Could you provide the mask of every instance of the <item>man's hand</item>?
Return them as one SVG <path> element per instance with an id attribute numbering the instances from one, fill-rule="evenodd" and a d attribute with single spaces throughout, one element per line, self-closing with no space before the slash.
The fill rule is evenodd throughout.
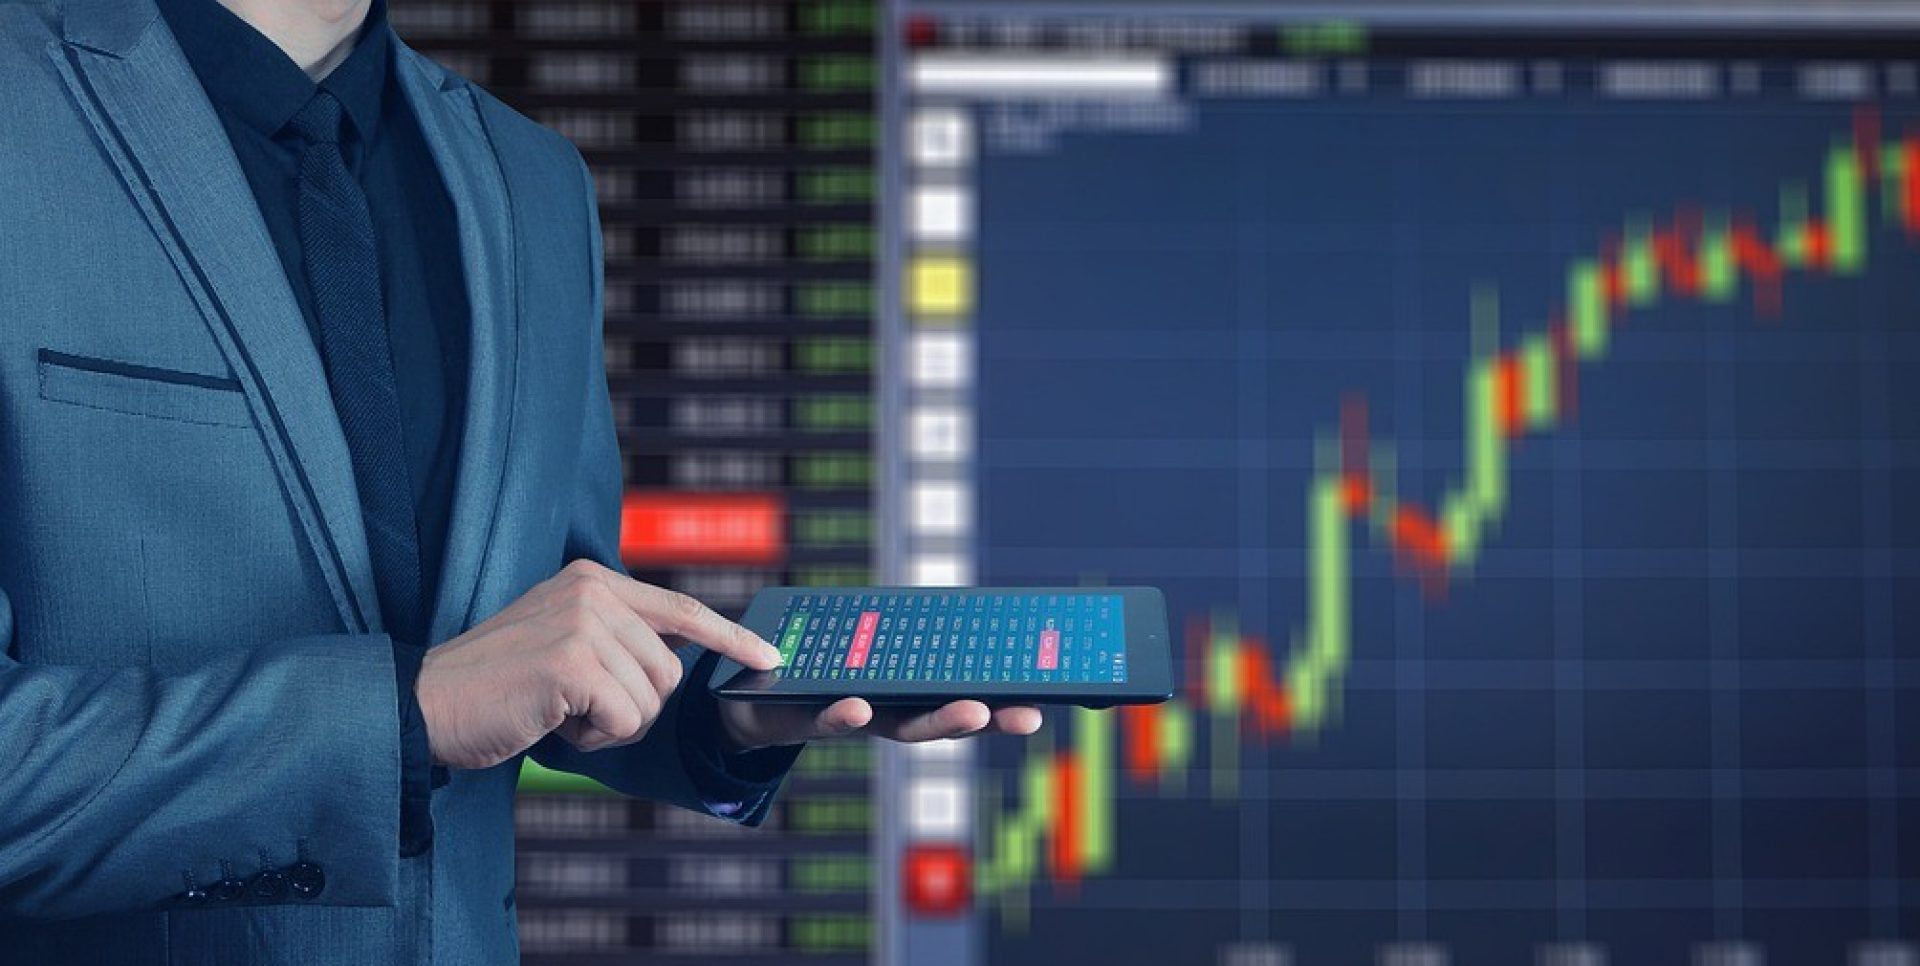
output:
<path id="1" fill-rule="evenodd" d="M 769 669 L 780 663 L 778 650 L 687 596 L 644 584 L 587 561 L 575 561 L 553 578 L 534 587 L 496 616 L 426 654 L 415 687 L 435 761 L 453 768 L 484 768 L 505 761 L 554 731 L 585 752 L 637 742 L 645 735 L 683 675 L 681 660 L 660 638 L 673 633 L 754 669 Z"/>
<path id="2" fill-rule="evenodd" d="M 954 701 L 930 712 L 904 713 L 890 711 L 878 713 L 864 698 L 845 698 L 823 708 L 729 700 L 720 700 L 721 717 L 732 751 L 745 751 L 768 746 L 795 744 L 816 739 L 869 734 L 903 742 L 918 742 L 983 733 L 1034 734 L 1043 722 L 1038 708 L 1015 706 L 992 710 L 982 702 L 971 700 Z"/>

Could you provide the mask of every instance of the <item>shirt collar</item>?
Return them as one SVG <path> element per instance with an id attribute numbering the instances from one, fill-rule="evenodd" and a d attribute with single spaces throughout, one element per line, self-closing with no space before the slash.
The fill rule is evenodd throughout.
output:
<path id="1" fill-rule="evenodd" d="M 387 23 L 386 0 L 372 0 L 357 43 L 347 58 L 321 82 L 343 105 L 363 143 L 371 143 L 376 135 L 390 68 L 391 32 Z"/>
<path id="2" fill-rule="evenodd" d="M 215 0 L 159 0 L 158 6 L 210 99 L 262 134 L 273 138 L 323 85 L 341 103 L 362 143 L 371 142 L 376 134 L 389 69 L 391 32 L 387 24 L 386 0 L 373 0 L 354 49 L 318 86 L 268 38 Z"/>

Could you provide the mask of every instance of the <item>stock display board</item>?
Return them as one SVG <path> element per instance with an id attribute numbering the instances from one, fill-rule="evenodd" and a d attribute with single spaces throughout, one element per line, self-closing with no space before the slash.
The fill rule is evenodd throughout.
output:
<path id="1" fill-rule="evenodd" d="M 1904 507 L 1920 457 L 1913 365 L 1920 362 L 1920 101 L 1914 32 L 1830 22 L 1748 24 L 1706 3 L 1680 18 L 1553 20 L 1542 5 L 1426 5 L 1416 16 L 1301 24 L 1275 3 L 1193 15 L 1177 4 L 1018 5 L 912 2 L 900 44 L 902 228 L 889 245 L 908 296 L 890 325 L 912 359 L 961 330 L 972 362 L 960 388 L 908 371 L 908 552 L 983 585 L 1156 583 L 1185 632 L 1182 694 L 1166 706 L 1063 716 L 1041 740 L 991 740 L 974 768 L 929 767 L 907 780 L 971 804 L 965 825 L 907 820 L 904 960 L 917 963 L 1190 962 L 1289 965 L 1914 963 L 1920 911 L 1918 527 Z M 958 450 L 927 429 L 936 417 L 970 428 Z"/>
<path id="2" fill-rule="evenodd" d="M 637 579 L 681 589 L 735 615 L 759 587 L 774 583 L 857 584 L 871 580 L 871 345 L 875 111 L 872 0 L 637 2 L 631 0 L 394 0 L 390 16 L 403 39 L 576 143 L 594 173 L 606 243 L 606 362 L 628 486 L 622 529 L 622 554 Z M 873 928 L 868 903 L 871 751 L 853 744 L 808 752 L 764 830 L 749 832 L 663 806 L 606 795 L 563 776 L 529 770 L 518 809 L 520 935 L 528 964 L 664 961 L 757 962 L 800 956 L 821 963 L 865 961 Z"/>

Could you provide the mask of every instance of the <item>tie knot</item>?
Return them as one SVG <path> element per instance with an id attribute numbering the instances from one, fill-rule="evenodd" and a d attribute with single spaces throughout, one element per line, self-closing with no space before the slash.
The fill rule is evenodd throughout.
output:
<path id="1" fill-rule="evenodd" d="M 289 121 L 287 128 L 309 144 L 336 144 L 341 141 L 344 116 L 343 108 L 335 96 L 323 87 L 317 89 L 312 97 Z"/>

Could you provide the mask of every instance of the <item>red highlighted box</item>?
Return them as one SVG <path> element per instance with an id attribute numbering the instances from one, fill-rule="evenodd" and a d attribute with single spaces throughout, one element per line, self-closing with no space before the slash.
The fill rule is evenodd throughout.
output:
<path id="1" fill-rule="evenodd" d="M 939 23 L 931 17 L 920 15 L 911 17 L 905 22 L 903 33 L 905 45 L 911 49 L 922 49 L 934 46 L 939 42 Z"/>
<path id="2" fill-rule="evenodd" d="M 861 612 L 846 658 L 845 666 L 849 668 L 859 668 L 864 667 L 872 645 L 880 616 L 879 612 Z"/>
<path id="3" fill-rule="evenodd" d="M 1055 629 L 1047 629 L 1040 632 L 1039 649 L 1036 665 L 1037 669 L 1045 671 L 1056 670 L 1058 666 L 1060 633 Z"/>
<path id="4" fill-rule="evenodd" d="M 971 869 L 968 855 L 956 846 L 914 845 L 905 849 L 901 879 L 906 907 L 912 914 L 923 917 L 953 917 L 965 913 L 971 901 Z"/>
<path id="5" fill-rule="evenodd" d="M 783 500 L 770 494 L 719 494 L 629 491 L 622 507 L 620 549 L 623 560 L 630 564 L 774 564 L 784 556 L 785 512 Z"/>

